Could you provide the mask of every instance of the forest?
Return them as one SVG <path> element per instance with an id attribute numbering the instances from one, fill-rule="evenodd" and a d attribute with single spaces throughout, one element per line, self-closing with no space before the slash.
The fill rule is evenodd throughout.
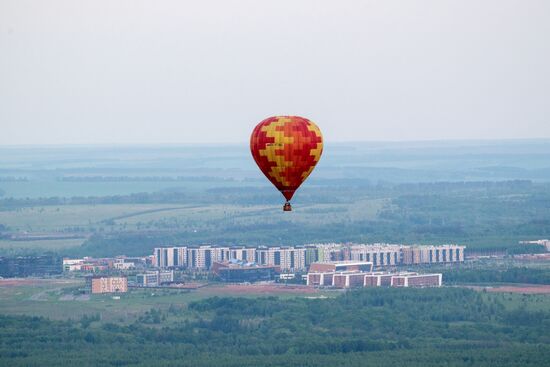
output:
<path id="1" fill-rule="evenodd" d="M 475 283 L 508 283 L 541 284 L 550 284 L 550 268 L 547 267 L 539 268 L 520 266 L 510 266 L 498 269 L 494 267 L 478 265 L 474 268 L 463 267 L 452 269 L 432 269 L 435 271 L 442 271 L 446 283 L 454 284 Z"/>
<path id="2" fill-rule="evenodd" d="M 90 366 L 99 365 L 126 366 L 342 366 L 544 366 L 550 359 L 550 312 L 545 299 L 530 295 L 510 302 L 505 295 L 482 293 L 460 288 L 436 289 L 369 289 L 347 292 L 335 298 L 321 299 L 264 297 L 260 298 L 210 298 L 185 305 L 174 305 L 166 310 L 151 309 L 131 324 L 103 323 L 97 314 L 80 320 L 54 321 L 37 317 L 15 316 L 0 316 L 0 364 L 8 366 Z"/>

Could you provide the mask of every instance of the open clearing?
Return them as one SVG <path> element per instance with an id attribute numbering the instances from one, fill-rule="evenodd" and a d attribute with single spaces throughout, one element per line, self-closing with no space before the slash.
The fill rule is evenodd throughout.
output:
<path id="1" fill-rule="evenodd" d="M 117 231 L 147 229 L 206 229 L 210 226 L 231 225 L 249 225 L 257 223 L 273 223 L 288 219 L 281 210 L 274 210 L 273 205 L 255 205 L 219 204 L 199 205 L 182 203 L 181 205 L 173 204 L 126 204 L 48 205 L 0 211 L 0 223 L 8 227 L 10 231 L 43 232 L 72 232 Z M 294 223 L 309 223 L 313 220 L 319 224 L 327 224 L 342 220 L 358 220 L 375 219 L 379 211 L 388 200 L 382 199 L 362 199 L 352 204 L 296 204 L 297 209 L 292 218 Z"/>
<path id="2" fill-rule="evenodd" d="M 321 292 L 315 289 L 303 286 L 271 284 L 235 285 L 214 284 L 191 291 L 187 289 L 159 288 L 148 289 L 138 288 L 130 288 L 128 293 L 118 295 L 121 299 L 114 299 L 112 294 L 84 296 L 78 291 L 84 287 L 84 279 L 41 279 L 25 278 L 23 279 L 0 279 L 0 314 L 10 314 L 42 316 L 50 318 L 63 320 L 68 318 L 77 319 L 85 315 L 100 314 L 103 321 L 129 323 L 134 321 L 145 312 L 153 308 L 162 310 L 166 310 L 172 306 L 185 307 L 190 302 L 216 296 L 260 297 L 271 296 L 286 297 L 335 296 L 340 292 Z"/>
<path id="3" fill-rule="evenodd" d="M 21 251 L 21 250 L 26 251 L 40 250 L 41 251 L 57 251 L 69 248 L 78 247 L 87 239 L 83 238 L 69 239 L 64 239 L 42 240 L 24 241 L 4 240 L 0 240 L 0 252 Z"/>
<path id="4" fill-rule="evenodd" d="M 321 290 L 301 285 L 269 284 L 265 283 L 249 284 L 230 284 L 214 283 L 200 287 L 191 283 L 193 289 L 185 288 L 180 289 L 172 288 L 130 288 L 128 293 L 120 294 L 120 299 L 114 299 L 112 294 L 85 296 L 80 291 L 84 286 L 84 278 L 68 279 L 63 278 L 51 279 L 40 279 L 26 278 L 24 279 L 0 279 L 0 314 L 22 314 L 46 317 L 63 320 L 70 318 L 77 319 L 85 315 L 101 314 L 101 321 L 110 322 L 131 323 L 139 318 L 143 313 L 152 309 L 167 310 L 171 307 L 184 308 L 191 302 L 215 296 L 230 297 L 258 297 L 275 296 L 283 298 L 292 298 L 297 297 L 316 298 L 335 297 L 342 294 L 343 290 Z M 485 290 L 484 297 L 496 297 L 511 309 L 528 305 L 535 310 L 550 307 L 550 285 L 500 285 L 498 286 L 466 286 L 480 291 Z"/>
<path id="5" fill-rule="evenodd" d="M 144 213 L 173 209 L 175 205 L 159 204 L 101 204 L 99 205 L 61 205 L 43 206 L 22 208 L 14 210 L 0 211 L 0 223 L 6 225 L 13 231 L 27 231 L 31 232 L 42 231 L 57 231 L 72 227 L 78 227 L 87 231 L 91 227 L 102 225 L 102 222 L 115 218 L 130 217 Z"/>
<path id="6" fill-rule="evenodd" d="M 485 291 L 493 293 L 507 293 L 530 294 L 550 294 L 550 285 L 542 285 L 527 284 L 523 285 L 514 285 L 492 286 L 468 286 L 468 288 Z"/>
<path id="7" fill-rule="evenodd" d="M 303 285 L 293 285 L 271 284 L 248 284 L 244 285 L 240 284 L 231 284 L 223 286 L 211 286 L 200 290 L 205 291 L 218 295 L 232 296 L 239 295 L 299 295 L 319 293 L 319 290 L 314 288 Z"/>

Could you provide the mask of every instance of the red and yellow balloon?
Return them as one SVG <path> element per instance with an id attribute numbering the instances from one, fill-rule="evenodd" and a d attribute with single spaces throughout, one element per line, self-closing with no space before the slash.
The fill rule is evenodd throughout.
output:
<path id="1" fill-rule="evenodd" d="M 252 156 L 263 173 L 283 195 L 287 201 L 283 209 L 287 211 L 291 211 L 290 201 L 295 192 L 311 173 L 319 160 L 323 149 L 323 140 L 321 132 L 318 126 L 308 119 L 297 116 L 274 116 L 261 121 L 254 129 L 251 136 L 250 145 Z"/>

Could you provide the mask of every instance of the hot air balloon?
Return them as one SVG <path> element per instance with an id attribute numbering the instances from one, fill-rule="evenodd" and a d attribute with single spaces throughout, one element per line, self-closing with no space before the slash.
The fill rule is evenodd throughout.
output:
<path id="1" fill-rule="evenodd" d="M 274 116 L 261 121 L 254 129 L 251 136 L 250 145 L 252 155 L 260 169 L 264 174 L 282 194 L 286 200 L 283 211 L 292 211 L 290 202 L 295 192 L 310 174 L 321 157 L 323 146 L 323 141 L 321 132 L 317 125 L 308 119 L 297 116 Z"/>

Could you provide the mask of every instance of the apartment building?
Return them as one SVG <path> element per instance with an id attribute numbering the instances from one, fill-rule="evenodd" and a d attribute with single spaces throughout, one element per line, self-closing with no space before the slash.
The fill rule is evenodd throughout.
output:
<path id="1" fill-rule="evenodd" d="M 154 251 L 153 265 L 156 267 L 161 268 L 184 267 L 187 266 L 188 260 L 188 254 L 187 247 L 164 247 L 162 248 L 155 248 Z"/>
<path id="2" fill-rule="evenodd" d="M 86 283 L 87 287 L 91 292 L 92 294 L 115 293 L 124 293 L 128 291 L 128 285 L 126 277 L 114 277 L 94 276 L 90 276 L 86 278 Z"/>
<path id="3" fill-rule="evenodd" d="M 226 255 L 229 251 L 229 247 L 221 247 L 209 245 L 203 245 L 196 247 L 188 247 L 188 261 L 187 265 L 189 268 L 198 269 L 208 270 L 212 266 L 213 262 L 218 261 L 223 261 Z"/>
<path id="4" fill-rule="evenodd" d="M 376 267 L 387 266 L 395 266 L 400 264 L 401 260 L 401 246 L 397 245 L 381 244 L 365 245 L 367 244 L 356 244 L 343 247 L 344 256 L 342 257 L 356 261 L 365 261 L 372 262 Z"/>
<path id="5" fill-rule="evenodd" d="M 243 246 L 233 246 L 223 251 L 222 258 L 218 261 L 229 261 L 236 260 L 248 262 L 255 262 L 256 252 L 256 248 L 247 247 Z"/>
<path id="6" fill-rule="evenodd" d="M 424 264 L 443 263 L 464 262 L 464 253 L 465 247 L 457 245 L 450 244 L 448 245 L 441 245 L 433 246 L 435 245 L 421 246 L 403 246 L 401 250 L 402 254 L 402 260 L 403 264 Z"/>
<path id="7" fill-rule="evenodd" d="M 306 247 L 314 246 L 317 250 L 317 262 L 345 261 L 349 260 L 358 261 L 372 261 L 375 267 L 382 267 L 395 266 L 403 264 L 407 265 L 420 264 L 443 263 L 451 263 L 464 261 L 464 246 L 454 245 L 455 244 L 443 245 L 411 246 L 399 244 L 387 244 L 383 243 L 365 244 L 341 244 L 331 243 L 327 244 L 318 244 L 306 245 Z"/>
<path id="8" fill-rule="evenodd" d="M 305 261 L 306 259 L 306 249 L 303 247 L 261 247 L 256 249 L 255 262 L 261 265 L 267 265 L 279 267 L 283 271 L 300 271 L 306 269 Z"/>
<path id="9" fill-rule="evenodd" d="M 339 261 L 348 260 L 350 259 L 345 259 L 342 252 L 343 244 L 330 243 L 328 244 L 316 244 L 306 245 L 306 247 L 313 247 L 317 249 L 317 262 L 324 262 Z"/>
<path id="10" fill-rule="evenodd" d="M 342 244 L 331 243 L 327 244 L 315 244 L 293 247 L 289 246 L 269 247 L 263 246 L 256 248 L 241 246 L 234 246 L 230 247 L 207 245 L 196 246 L 155 248 L 153 255 L 153 265 L 158 268 L 186 267 L 192 269 L 209 270 L 214 262 L 220 262 L 236 260 L 277 267 L 284 272 L 302 271 L 309 268 L 313 263 L 324 263 L 340 261 L 371 262 L 375 268 L 384 268 L 405 265 L 464 262 L 464 246 L 450 244 L 446 245 L 411 246 L 403 245 L 378 243 L 372 244 Z M 67 264 L 67 266 L 79 266 L 75 265 Z"/>

